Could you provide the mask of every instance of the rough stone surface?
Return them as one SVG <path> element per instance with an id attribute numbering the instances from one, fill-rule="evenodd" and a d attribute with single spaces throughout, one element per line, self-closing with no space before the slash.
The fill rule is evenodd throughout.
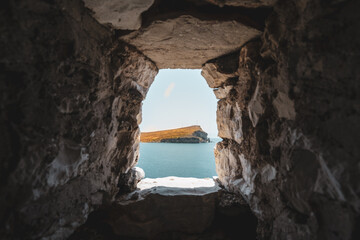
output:
<path id="1" fill-rule="evenodd" d="M 201 72 L 202 76 L 206 79 L 208 84 L 210 88 L 218 88 L 224 85 L 225 81 L 230 78 L 235 77 L 237 76 L 236 72 L 229 73 L 223 72 L 221 71 L 215 63 L 206 63 L 203 67 Z"/>
<path id="2" fill-rule="evenodd" d="M 264 7 L 270 7 L 275 5 L 275 3 L 279 0 L 205 0 L 208 2 L 221 6 L 221 7 L 226 6 L 238 6 L 251 8 Z"/>
<path id="3" fill-rule="evenodd" d="M 262 39 L 247 44 L 240 49 L 238 70 L 232 73 L 238 75 L 237 79 L 226 79 L 219 77 L 221 83 L 232 81 L 232 88 L 218 103 L 218 118 L 219 134 L 224 140 L 215 147 L 216 163 L 220 181 L 228 190 L 241 194 L 259 219 L 258 239 L 354 239 L 358 237 L 359 201 L 358 159 L 360 153 L 354 143 L 359 137 L 358 125 L 355 121 L 359 122 L 359 70 L 353 63 L 359 61 L 360 46 L 354 37 L 359 40 L 358 16 L 354 10 L 360 7 L 357 1 L 332 2 L 325 6 L 321 1 L 281 1 L 274 7 L 274 13 L 269 17 Z M 223 66 L 227 64 L 226 57 L 217 59 Z M 208 76 L 216 75 L 218 70 L 214 69 Z M 239 119 L 237 125 L 231 124 L 235 119 Z M 242 136 L 240 143 L 237 136 L 240 132 Z M 215 81 L 207 78 L 211 85 Z M 332 16 L 329 22 L 325 16 Z M 205 72 L 209 70 L 205 63 Z"/>
<path id="4" fill-rule="evenodd" d="M 116 218 L 111 223 L 116 235 L 153 238 L 162 232 L 175 231 L 179 231 L 187 233 L 201 233 L 210 225 L 214 217 L 215 209 L 215 204 L 218 192 L 220 189 L 217 184 L 213 179 L 179 178 L 173 177 L 167 177 L 169 178 L 145 179 L 138 184 L 139 190 L 135 191 L 124 198 L 118 200 L 118 204 Z"/>
<path id="5" fill-rule="evenodd" d="M 206 132 L 198 130 L 199 131 L 196 131 L 192 134 L 195 136 L 200 138 L 205 142 L 209 141 L 208 134 Z"/>
<path id="6" fill-rule="evenodd" d="M 226 98 L 226 97 L 229 93 L 233 87 L 234 86 L 226 86 L 224 87 L 220 87 L 213 90 L 214 93 L 217 99 L 221 99 Z"/>
<path id="7" fill-rule="evenodd" d="M 184 15 L 173 19 L 169 19 L 165 21 L 161 20 L 154 21 L 150 26 L 124 36 L 121 39 L 133 45 L 155 62 L 159 68 L 176 68 L 199 69 L 207 61 L 235 50 L 242 46 L 246 42 L 255 37 L 260 35 L 260 31 L 236 21 L 201 20 L 195 17 L 188 15 Z"/>
<path id="8" fill-rule="evenodd" d="M 278 92 L 278 96 L 274 99 L 273 103 L 275 110 L 276 108 L 277 113 L 280 118 L 285 118 L 290 120 L 294 120 L 296 115 L 293 102 L 288 96 L 288 95 L 282 92 Z M 261 112 L 261 107 L 259 107 L 258 108 Z"/>
<path id="9" fill-rule="evenodd" d="M 216 165 L 216 169 L 218 176 L 225 188 L 229 188 L 229 183 L 234 179 L 241 177 L 242 167 L 241 165 L 238 151 L 236 151 L 237 145 L 235 142 L 226 142 L 222 141 L 216 145 L 214 150 Z M 236 146 L 228 146 L 232 144 Z"/>
<path id="10" fill-rule="evenodd" d="M 141 14 L 145 11 L 149 9 L 154 2 L 154 0 L 97 0 L 84 0 L 85 6 L 91 10 L 94 14 L 95 19 L 100 23 L 105 24 L 109 24 L 113 27 L 117 29 L 126 30 L 136 30 L 140 28 L 142 23 Z"/>
<path id="11" fill-rule="evenodd" d="M 118 186 L 120 190 L 118 194 L 122 194 L 127 193 L 134 191 L 137 187 L 138 182 L 145 177 L 145 173 L 144 170 L 138 167 L 135 167 L 130 169 L 126 172 L 121 174 L 120 175 L 118 183 Z"/>
<path id="12" fill-rule="evenodd" d="M 237 239 L 240 233 L 244 236 L 254 238 L 256 230 L 256 219 L 251 213 L 250 209 L 241 197 L 222 190 L 215 179 L 182 178 L 176 177 L 166 177 L 153 179 L 147 178 L 142 180 L 138 185 L 138 189 L 132 193 L 125 195 L 120 198 L 113 204 L 95 213 L 89 217 L 89 221 L 80 228 L 73 235 L 70 239 L 79 239 L 80 237 L 88 239 L 198 239 Z M 100 223 L 107 223 L 107 235 L 101 232 Z M 97 238 L 93 236 L 97 234 Z"/>
<path id="13" fill-rule="evenodd" d="M 5 0 L 0 11 L 0 57 L 0 130 L 1 134 L 0 143 L 0 236 L 5 239 L 65 239 L 88 218 L 86 226 L 104 227 L 101 237 L 111 233 L 115 240 L 122 232 L 112 230 L 118 215 L 135 213 L 145 218 L 156 215 L 124 207 L 119 211 L 115 202 L 117 193 L 122 190 L 120 176 L 135 166 L 138 157 L 141 114 L 141 103 L 159 67 L 198 68 L 204 64 L 204 75 L 219 97 L 218 120 L 219 134 L 224 140 L 216 146 L 216 162 L 220 182 L 230 193 L 229 200 L 221 203 L 213 214 L 214 220 L 204 232 L 193 234 L 173 231 L 162 235 L 157 239 L 239 239 L 246 214 L 233 218 L 227 209 L 226 203 L 244 199 L 258 219 L 257 239 L 359 239 L 360 200 L 359 175 L 360 69 L 357 64 L 360 60 L 359 1 L 353 0 L 324 1 L 320 0 L 279 0 L 272 8 L 260 9 L 266 1 L 257 1 L 259 9 L 252 11 L 267 19 L 263 29 L 233 16 L 248 15 L 251 10 L 233 6 L 236 1 L 222 1 L 225 7 L 199 5 L 191 1 L 179 4 L 175 1 L 158 1 L 142 14 L 144 23 L 138 31 L 132 32 L 115 30 L 96 21 L 82 1 L 59 1 Z M 172 203 L 167 196 L 156 196 L 149 194 L 153 197 L 152 207 L 160 208 Z M 201 196 L 192 196 L 187 201 L 202 205 Z M 170 5 L 180 8 L 178 13 L 173 9 L 166 15 Z M 145 54 L 157 63 L 157 67 Z M 207 13 L 200 17 L 201 10 Z M 130 45 L 137 47 L 144 55 Z M 97 235 L 89 235 L 96 240 Z"/>
<path id="14" fill-rule="evenodd" d="M 218 136 L 222 138 L 231 139 L 232 139 L 238 143 L 241 143 L 243 135 L 241 128 L 242 125 L 241 110 L 238 104 L 233 105 L 228 102 L 224 99 L 223 99 L 218 102 L 217 115 L 217 120 Z"/>
<path id="15" fill-rule="evenodd" d="M 0 219 L 1 225 L 0 234 L 2 239 L 36 239 L 41 238 L 64 239 L 78 226 L 84 222 L 91 211 L 106 202 L 111 201 L 119 189 L 117 185 L 119 175 L 136 164 L 138 155 L 139 127 L 141 102 L 157 71 L 156 66 L 136 50 L 122 43 L 112 42 L 111 32 L 92 19 L 80 1 L 61 1 L 57 2 L 31 1 L 22 1 L 16 3 L 9 0 L 1 11 L 1 46 L 0 63 L 1 115 L 0 120 L 1 144 Z"/>

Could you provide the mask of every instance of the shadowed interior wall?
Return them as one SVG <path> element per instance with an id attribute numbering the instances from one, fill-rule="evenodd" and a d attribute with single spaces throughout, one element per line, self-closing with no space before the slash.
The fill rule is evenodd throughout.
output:
<path id="1" fill-rule="evenodd" d="M 358 146 L 359 132 L 359 108 L 360 72 L 355 63 L 360 61 L 360 54 L 358 14 L 353 9 L 359 9 L 359 3 L 355 1 L 328 2 L 316 1 L 279 1 L 271 15 L 267 20 L 263 37 L 247 44 L 238 52 L 209 62 L 203 67 L 203 74 L 219 99 L 217 116 L 219 134 L 224 140 L 216 145 L 215 154 L 218 174 L 224 186 L 231 191 L 239 193 L 246 199 L 254 213 L 260 221 L 258 228 L 258 237 L 265 239 L 346 239 L 355 239 L 359 236 L 357 230 L 359 222 L 359 150 Z"/>
<path id="2" fill-rule="evenodd" d="M 156 66 L 140 53 L 125 44 L 113 40 L 113 34 L 90 17 L 80 1 L 56 1 L 52 3 L 41 1 L 21 1 L 17 3 L 6 0 L 6 8 L 1 10 L 1 45 L 7 48 L 1 48 L 1 116 L 0 120 L 1 136 L 1 200 L 0 204 L 1 236 L 12 238 L 28 238 L 49 237 L 62 239 L 70 234 L 76 227 L 84 222 L 87 216 L 95 207 L 112 200 L 118 191 L 117 183 L 120 175 L 136 164 L 138 154 L 139 130 L 141 103 L 157 72 Z"/>
<path id="3" fill-rule="evenodd" d="M 237 50 L 203 64 L 203 74 L 219 99 L 218 108 L 218 135 L 224 139 L 215 149 L 217 169 L 221 181 L 225 188 L 245 198 L 253 212 L 259 218 L 258 239 L 356 239 L 359 235 L 359 160 L 359 69 L 357 65 L 360 60 L 359 1 L 351 0 L 333 1 L 283 0 L 276 2 L 265 1 L 271 14 L 267 17 L 265 27 Z M 118 192 L 123 190 L 122 174 L 136 164 L 138 153 L 139 124 L 141 120 L 141 103 L 157 72 L 157 65 L 129 44 L 126 31 L 99 24 L 90 14 L 81 1 L 24 1 L 5 1 L 1 10 L 1 49 L 0 67 L 1 113 L 0 118 L 1 182 L 0 215 L 1 235 L 7 238 L 65 238 L 84 222 L 90 212 L 113 201 Z M 208 1 L 221 5 L 238 6 L 237 1 Z M 157 27 L 149 23 L 157 20 L 147 16 L 147 27 Z M 211 21 L 209 14 L 202 21 Z M 161 9 L 161 0 L 155 5 Z M 121 42 L 119 38 L 126 39 L 128 43 Z M 215 21 L 222 21 L 218 15 Z"/>

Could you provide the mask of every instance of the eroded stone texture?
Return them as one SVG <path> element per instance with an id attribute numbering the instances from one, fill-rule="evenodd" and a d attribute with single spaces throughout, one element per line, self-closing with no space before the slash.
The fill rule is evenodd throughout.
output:
<path id="1" fill-rule="evenodd" d="M 273 53 L 273 59 L 279 63 L 276 84 L 286 86 L 278 88 L 278 94 L 285 93 L 293 103 L 294 111 L 292 111 L 292 103 L 288 103 L 288 110 L 283 113 L 276 111 L 279 118 L 295 119 L 294 125 L 290 125 L 290 130 L 283 126 L 281 132 L 287 131 L 287 138 L 281 144 L 278 139 L 273 139 L 273 147 L 280 147 L 282 154 L 280 158 L 281 167 L 279 172 L 286 177 L 282 181 L 280 189 L 287 194 L 284 199 L 291 208 L 290 212 L 280 215 L 274 224 L 273 238 L 281 237 L 280 230 L 284 225 L 276 222 L 291 219 L 295 224 L 289 224 L 289 236 L 306 236 L 314 238 L 335 239 L 350 239 L 355 236 L 356 222 L 354 217 L 359 215 L 359 193 L 354 186 L 358 185 L 353 168 L 357 163 L 359 152 L 353 143 L 359 136 L 358 126 L 353 122 L 359 120 L 359 111 L 352 111 L 357 105 L 360 87 L 359 82 L 360 72 L 352 63 L 359 60 L 360 46 L 358 41 L 354 40 L 354 36 L 359 36 L 358 25 L 359 16 L 354 9 L 360 9 L 360 3 L 353 1 L 333 2 L 326 6 L 318 1 L 295 1 L 280 5 L 276 9 L 277 15 L 269 19 L 267 31 L 264 36 L 266 44 L 263 49 L 269 48 Z M 331 15 L 333 20 L 329 22 L 325 19 L 325 15 Z M 325 219 L 334 219 L 341 224 L 337 225 Z M 281 102 L 289 101 L 285 98 Z M 351 130 L 347 126 L 356 128 Z M 337 34 L 341 30 L 341 35 Z"/>
<path id="2" fill-rule="evenodd" d="M 165 178 L 143 179 L 138 185 L 138 189 L 131 193 L 124 195 L 111 205 L 95 212 L 89 217 L 88 221 L 73 234 L 69 239 L 77 239 L 81 238 L 92 239 L 171 239 L 219 239 L 236 240 L 240 234 L 251 239 L 255 238 L 257 221 L 242 197 L 225 191 L 219 187 L 216 179 L 206 178 L 207 179 L 191 178 L 167 177 Z"/>
<path id="3" fill-rule="evenodd" d="M 118 40 L 120 36 L 152 58 L 161 67 L 198 68 L 205 63 L 203 74 L 219 99 L 218 114 L 219 134 L 224 140 L 216 146 L 217 169 L 221 183 L 238 199 L 242 196 L 259 220 L 258 239 L 359 239 L 359 173 L 359 111 L 360 70 L 356 64 L 360 62 L 359 1 L 283 0 L 274 5 L 263 34 L 247 21 L 217 15 L 212 19 L 211 11 L 200 18 L 199 10 L 202 5 L 191 12 L 189 5 L 179 13 L 163 14 L 157 19 L 154 13 L 148 15 L 143 29 L 130 33 L 108 29 L 93 19 L 81 1 L 4 1 L 0 11 L 1 31 L 0 87 L 1 91 L 0 114 L 1 149 L 0 184 L 0 235 L 6 239 L 42 238 L 64 239 L 98 207 L 107 208 L 122 185 L 119 176 L 133 167 L 138 157 L 141 114 L 141 104 L 157 70 L 156 66 L 140 52 Z M 202 235 L 204 240 L 216 235 L 217 227 L 222 222 L 229 223 L 230 215 L 225 215 L 210 227 L 211 235 Z M 221 14 L 236 13 L 242 8 L 225 7 Z M 128 23 L 135 28 L 139 16 L 138 11 Z M 235 218 L 230 230 L 237 229 L 242 220 Z M 236 60 L 228 60 L 230 55 L 218 57 L 233 51 Z M 178 237 L 176 232 L 162 237 L 169 239 Z M 261 7 L 271 1 L 256 1 Z M 234 1 L 221 1 L 226 5 L 235 5 Z M 108 219 L 100 215 L 94 214 L 96 219 Z M 234 240 L 242 233 L 234 232 Z M 242 3 L 255 1 L 236 1 Z"/>
<path id="4" fill-rule="evenodd" d="M 126 193 L 128 193 L 134 191 L 137 187 L 138 182 L 145 177 L 145 173 L 144 170 L 138 167 L 135 167 L 130 169 L 126 172 L 121 174 L 120 175 L 118 183 L 118 186 L 120 190 L 118 194 L 120 195 Z"/>
<path id="5" fill-rule="evenodd" d="M 176 18 L 165 20 L 167 21 L 159 20 L 155 21 L 149 26 L 140 30 L 121 37 L 121 39 L 133 45 L 155 62 L 159 68 L 185 68 L 189 69 L 200 68 L 203 64 L 209 60 L 233 51 L 241 46 L 250 39 L 260 35 L 260 31 L 236 21 L 202 20 L 189 15 L 183 15 Z"/>
<path id="6" fill-rule="evenodd" d="M 115 234 L 122 236 L 145 238 L 153 238 L 157 236 L 161 233 L 175 231 L 186 233 L 201 233 L 210 225 L 214 218 L 216 202 L 220 189 L 217 183 L 212 179 L 181 178 L 175 177 L 166 177 L 168 178 L 145 179 L 139 183 L 138 190 L 118 200 L 116 205 L 114 205 L 113 219 L 110 223 Z"/>
<path id="7" fill-rule="evenodd" d="M 217 88 L 224 87 L 225 84 L 226 86 L 226 82 L 229 78 L 233 78 L 238 76 L 237 70 L 238 68 L 238 62 L 239 56 L 238 52 L 235 52 L 218 58 L 210 61 L 204 64 L 202 68 L 201 74 L 206 80 L 210 88 Z"/>
<path id="8" fill-rule="evenodd" d="M 217 120 L 218 136 L 222 138 L 231 139 L 239 143 L 241 143 L 243 135 L 242 131 L 241 130 L 242 123 L 241 116 L 241 110 L 238 104 L 233 105 L 228 102 L 224 99 L 223 99 L 219 101 L 217 111 Z"/>
<path id="9" fill-rule="evenodd" d="M 276 5 L 274 14 L 269 18 L 261 41 L 246 44 L 240 51 L 239 58 L 238 78 L 225 80 L 219 77 L 219 82 L 232 82 L 231 91 L 221 93 L 218 109 L 224 109 L 218 116 L 219 135 L 225 139 L 216 145 L 215 154 L 219 179 L 226 188 L 243 196 L 260 221 L 258 228 L 258 237 L 264 239 L 352 239 L 358 235 L 359 201 L 358 180 L 356 176 L 359 154 L 358 148 L 353 144 L 359 137 L 358 125 L 354 121 L 359 121 L 359 111 L 355 110 L 359 101 L 359 70 L 353 63 L 359 60 L 360 47 L 358 42 L 353 39 L 354 34 L 359 37 L 359 31 L 355 30 L 358 17 L 354 9 L 359 9 L 359 3 L 354 1 L 335 2 L 325 6 L 318 1 L 284 1 Z M 232 108 L 239 108 L 238 116 L 241 116 L 241 125 L 239 130 L 226 128 L 224 123 L 233 121 L 225 111 Z M 242 141 L 235 144 L 235 134 L 242 132 Z M 216 76 L 216 68 L 206 76 Z M 324 15 L 333 17 L 331 22 L 325 20 Z M 204 71 L 210 71 L 205 64 Z M 349 125 L 356 129 L 350 130 Z M 210 83 L 216 82 L 210 78 Z M 342 31 L 341 37 L 337 32 Z"/>
<path id="10" fill-rule="evenodd" d="M 213 63 L 206 63 L 204 67 L 202 69 L 202 76 L 206 79 L 209 86 L 209 87 L 213 88 L 217 88 L 221 87 L 228 78 L 234 77 L 237 75 L 234 73 L 223 73 L 217 70 L 217 66 Z"/>
<path id="11" fill-rule="evenodd" d="M 84 0 L 85 6 L 91 10 L 94 14 L 94 16 L 99 23 L 105 24 L 109 24 L 113 27 L 117 29 L 126 30 L 136 30 L 140 28 L 142 22 L 141 18 L 141 14 L 148 9 L 149 9 L 154 2 L 154 0 Z"/>
<path id="12" fill-rule="evenodd" d="M 270 7 L 274 5 L 278 1 L 276 0 L 205 0 L 207 1 L 214 4 L 221 6 L 221 7 L 226 6 L 237 6 L 253 8 L 262 7 Z"/>
<path id="13" fill-rule="evenodd" d="M 157 71 L 156 66 L 141 54 L 122 43 L 112 42 L 111 33 L 92 19 L 80 1 L 45 2 L 41 1 L 20 1 L 19 3 L 7 2 L 6 9 L 1 11 L 1 21 L 6 27 L 1 27 L 1 46 L 1 58 L 0 62 L 1 74 L 0 88 L 2 93 L 0 126 L 2 135 L 1 146 L 1 181 L 0 214 L 1 228 L 0 235 L 5 239 L 35 239 L 39 238 L 64 239 L 78 226 L 86 220 L 88 214 L 95 208 L 111 200 L 118 191 L 117 183 L 120 174 L 135 165 L 138 157 L 139 128 L 141 103 Z"/>
<path id="14" fill-rule="evenodd" d="M 235 150 L 239 147 L 236 143 L 232 142 L 227 142 L 223 141 L 215 145 L 214 151 L 215 157 L 216 169 L 218 176 L 225 188 L 229 188 L 231 181 L 240 177 L 241 177 L 242 170 L 241 165 L 239 153 Z M 228 146 L 232 144 L 236 146 Z"/>

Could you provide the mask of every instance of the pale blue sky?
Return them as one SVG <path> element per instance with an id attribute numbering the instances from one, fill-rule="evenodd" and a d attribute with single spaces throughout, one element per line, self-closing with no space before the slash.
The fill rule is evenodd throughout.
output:
<path id="1" fill-rule="evenodd" d="M 210 137 L 217 137 L 216 115 L 217 101 L 214 94 L 207 84 L 205 79 L 201 75 L 201 70 L 177 69 L 161 69 L 150 88 L 145 100 L 143 101 L 142 114 L 143 121 L 140 126 L 141 131 L 145 132 L 175 128 L 193 125 L 200 125 L 204 131 L 208 133 Z"/>

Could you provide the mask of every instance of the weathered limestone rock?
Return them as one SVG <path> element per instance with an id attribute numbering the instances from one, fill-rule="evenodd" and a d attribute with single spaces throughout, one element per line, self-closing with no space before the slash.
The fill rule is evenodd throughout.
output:
<path id="1" fill-rule="evenodd" d="M 224 138 L 231 139 L 239 143 L 241 143 L 242 139 L 242 133 L 241 128 L 242 124 L 241 115 L 241 110 L 238 104 L 235 104 L 235 106 L 231 105 L 231 104 L 224 100 L 221 100 L 218 102 L 217 117 L 218 137 Z"/>
<path id="2" fill-rule="evenodd" d="M 71 0 L 39 1 L 27 0 L 11 1 L 5 0 L 0 11 L 0 44 L 0 110 L 0 153 L 0 236 L 5 239 L 65 239 L 90 216 L 88 221 L 105 227 L 105 237 L 115 223 L 119 226 L 113 240 L 128 230 L 138 234 L 133 228 L 121 229 L 132 221 L 122 217 L 133 215 L 149 222 L 150 227 L 142 226 L 148 234 L 152 235 L 161 228 L 148 219 L 166 220 L 163 226 L 173 232 L 160 236 L 164 239 L 186 238 L 209 239 L 238 239 L 242 232 L 236 232 L 245 220 L 231 217 L 228 211 L 209 213 L 213 201 L 197 195 L 185 200 L 177 196 L 186 213 L 199 213 L 188 221 L 194 225 L 194 219 L 200 220 L 200 228 L 185 225 L 184 218 L 179 217 L 179 222 L 171 222 L 180 211 L 172 205 L 171 197 L 149 193 L 149 199 L 138 199 L 136 194 L 125 200 L 142 207 L 145 202 L 158 203 L 165 219 L 151 209 L 146 213 L 121 204 L 121 211 L 112 209 L 117 193 L 127 187 L 133 188 L 137 178 L 132 170 L 138 159 L 141 113 L 141 104 L 159 68 L 203 68 L 203 74 L 219 99 L 218 116 L 219 135 L 225 139 L 216 146 L 216 158 L 219 180 L 231 193 L 233 199 L 244 199 L 258 219 L 258 239 L 358 239 L 360 214 L 359 161 L 359 116 L 360 69 L 356 63 L 360 62 L 359 17 L 360 2 L 352 0 L 328 1 L 315 0 L 259 1 L 183 1 L 109 1 Z M 208 225 L 206 232 L 195 235 L 176 232 L 178 226 L 188 231 L 201 231 Z M 120 176 L 130 170 L 132 181 L 119 182 Z M 186 201 L 192 202 L 195 211 L 186 208 Z M 210 224 L 205 220 L 213 216 L 215 220 Z M 253 13 L 260 13 L 258 17 L 247 18 Z M 140 15 L 145 19 L 141 29 Z M 165 205 L 171 207 L 169 212 L 164 210 Z M 131 32 L 124 29 L 139 29 Z M 265 27 L 262 20 L 267 17 Z"/>
<path id="3" fill-rule="evenodd" d="M 110 206 L 106 206 L 90 215 L 87 223 L 80 227 L 69 239 L 73 240 L 78 239 L 131 239 L 135 238 L 139 239 L 220 239 L 237 240 L 239 235 L 245 236 L 250 239 L 255 239 L 257 219 L 251 212 L 249 207 L 241 196 L 225 191 L 219 187 L 216 179 L 207 179 L 167 177 L 166 178 L 144 179 L 140 182 L 136 191 L 123 196 Z"/>
<path id="4" fill-rule="evenodd" d="M 248 111 L 249 117 L 252 123 L 253 127 L 256 127 L 257 123 L 258 123 L 259 119 L 264 112 L 264 104 L 262 101 L 261 94 L 259 91 L 259 82 L 256 87 L 255 91 L 248 105 Z"/>
<path id="5" fill-rule="evenodd" d="M 111 41 L 111 32 L 92 19 L 80 1 L 38 2 L 24 0 L 19 3 L 7 2 L 5 11 L 10 14 L 1 14 L 1 21 L 6 27 L 1 29 L 1 40 L 2 50 L 0 62 L 1 74 L 0 87 L 2 94 L 0 126 L 6 145 L 1 142 L 1 160 L 0 235 L 5 239 L 33 239 L 37 238 L 64 239 L 85 221 L 90 212 L 113 199 L 119 190 L 117 186 L 119 175 L 136 165 L 138 155 L 139 128 L 141 103 L 157 72 L 156 66 L 139 52 L 123 43 Z"/>
<path id="6" fill-rule="evenodd" d="M 120 88 L 122 87 L 127 89 L 125 90 L 130 90 L 133 88 L 140 92 L 142 96 L 140 97 L 145 98 L 146 94 L 156 75 L 158 71 L 154 71 L 154 67 L 149 67 L 149 59 L 142 54 L 138 52 L 134 52 L 131 54 L 126 54 L 120 53 L 120 55 L 114 56 L 112 64 L 116 66 L 117 65 L 121 65 L 122 67 L 117 69 L 116 73 L 114 74 L 114 78 L 116 81 L 116 87 Z M 125 50 L 129 51 L 131 49 L 127 46 L 125 46 Z M 141 119 L 139 119 L 138 124 L 141 124 Z M 131 80 L 129 85 L 129 80 Z"/>
<path id="7" fill-rule="evenodd" d="M 138 182 L 140 182 L 144 177 L 145 179 L 145 174 L 144 170 L 138 167 L 135 167 L 130 169 L 126 172 L 121 174 L 120 175 L 118 183 L 118 186 L 120 190 L 119 193 L 120 194 L 128 193 L 134 191 L 137 187 Z"/>
<path id="8" fill-rule="evenodd" d="M 277 97 L 274 99 L 273 104 L 275 108 L 277 111 L 279 117 L 281 118 L 285 118 L 290 120 L 294 120 L 296 115 L 294 107 L 294 104 L 291 99 L 289 99 L 288 95 L 281 92 L 279 92 Z"/>
<path id="9" fill-rule="evenodd" d="M 229 93 L 230 93 L 231 89 L 233 89 L 233 86 L 227 86 L 223 87 L 220 87 L 213 90 L 214 93 L 217 99 L 221 99 L 226 98 Z"/>
<path id="10" fill-rule="evenodd" d="M 215 63 L 207 63 L 203 66 L 201 74 L 206 80 L 210 88 L 218 88 L 222 86 L 229 78 L 232 78 L 237 76 L 236 72 L 227 73 L 223 73 L 218 67 Z"/>
<path id="11" fill-rule="evenodd" d="M 147 27 L 140 30 L 121 37 L 121 39 L 133 45 L 155 62 L 159 68 L 183 68 L 192 69 L 201 68 L 202 65 L 209 60 L 233 51 L 239 48 L 246 42 L 255 37 L 260 35 L 260 31 L 256 29 L 235 21 L 225 21 L 211 20 L 213 21 L 202 20 L 189 15 L 184 15 L 176 18 L 165 20 L 158 20 L 154 22 Z"/>
<path id="12" fill-rule="evenodd" d="M 241 172 L 242 172 L 239 153 L 236 151 L 236 143 L 227 141 L 223 141 L 216 144 L 214 151 L 215 157 L 216 169 L 218 176 L 225 188 L 229 188 L 229 183 L 234 179 L 241 177 Z M 228 146 L 232 144 L 235 146 Z"/>
<path id="13" fill-rule="evenodd" d="M 187 233 L 202 233 L 212 222 L 214 217 L 216 201 L 220 189 L 216 182 L 212 179 L 181 178 L 175 177 L 166 177 L 168 178 L 146 179 L 142 180 L 138 185 L 138 190 L 118 200 L 117 205 L 114 209 L 112 222 L 110 223 L 116 235 L 147 238 L 152 238 L 164 232 L 177 231 Z"/>
<path id="14" fill-rule="evenodd" d="M 95 19 L 102 24 L 111 24 L 111 26 L 117 29 L 126 30 L 136 30 L 140 28 L 142 23 L 141 18 L 141 14 L 145 11 L 149 9 L 154 2 L 154 0 L 97 0 L 84 0 L 85 6 L 91 10 L 94 14 Z"/>
<path id="15" fill-rule="evenodd" d="M 248 203 L 260 221 L 258 228 L 258 237 L 264 239 L 350 239 L 357 235 L 359 199 L 354 192 L 358 192 L 349 179 L 356 179 L 355 172 L 348 167 L 357 165 L 351 156 L 360 155 L 350 140 L 356 141 L 355 134 L 345 126 L 354 126 L 353 120 L 360 118 L 356 112 L 347 116 L 346 111 L 355 106 L 355 101 L 359 101 L 357 93 L 350 98 L 351 92 L 348 84 L 359 91 L 359 84 L 348 80 L 360 78 L 359 70 L 355 70 L 345 55 L 360 51 L 359 44 L 350 37 L 353 32 L 350 22 L 357 18 L 353 8 L 360 8 L 359 3 L 349 1 L 340 6 L 335 4 L 322 9 L 318 1 L 305 1 L 301 3 L 294 1 L 290 1 L 285 4 L 276 5 L 275 10 L 276 14 L 269 18 L 265 32 L 262 38 L 262 47 L 256 42 L 246 44 L 240 51 L 239 58 L 238 80 L 233 80 L 231 92 L 221 93 L 218 109 L 239 108 L 241 119 L 239 129 L 219 128 L 219 136 L 226 136 L 223 142 L 218 144 L 215 150 L 217 169 L 221 183 L 229 190 L 241 194 Z M 340 27 L 336 21 L 328 24 L 324 22 L 314 25 L 313 19 L 320 20 L 325 12 L 331 15 L 340 22 L 345 20 L 349 25 L 343 31 L 345 35 L 338 38 L 331 37 Z M 341 49 L 348 68 L 344 75 L 338 73 L 341 67 L 335 49 Z M 217 114 L 219 127 L 227 124 L 235 118 L 225 114 Z M 234 145 L 231 135 L 242 132 L 242 141 Z M 346 103 L 349 108 L 340 108 L 338 113 L 332 112 L 332 106 L 342 106 Z M 320 39 L 330 39 L 321 48 L 317 48 Z M 341 44 L 346 37 L 353 50 Z M 334 12 L 335 5 L 342 10 Z M 344 131 L 351 135 L 345 138 Z M 218 81 L 225 82 L 220 75 Z M 207 73 L 215 76 L 217 70 L 214 68 L 215 73 Z M 342 224 L 336 225 L 334 219 Z M 339 96 L 334 98 L 335 91 Z M 325 68 L 324 62 L 329 63 Z"/>
<path id="16" fill-rule="evenodd" d="M 267 7 L 274 6 L 277 1 L 278 0 L 205 0 L 207 1 L 214 4 L 221 6 L 221 7 L 226 6 L 238 6 L 252 8 L 263 7 Z"/>

